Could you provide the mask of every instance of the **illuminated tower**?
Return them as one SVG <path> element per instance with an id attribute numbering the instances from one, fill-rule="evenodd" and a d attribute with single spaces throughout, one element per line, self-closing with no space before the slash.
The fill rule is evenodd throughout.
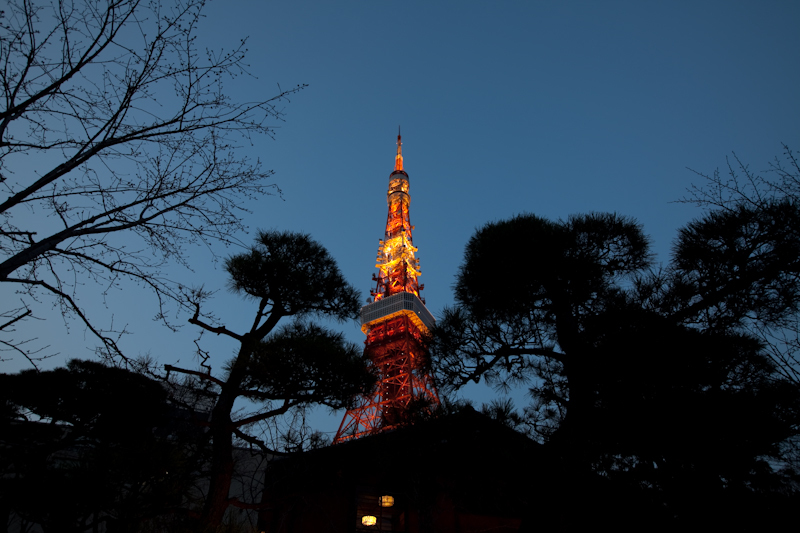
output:
<path id="1" fill-rule="evenodd" d="M 402 423 L 409 403 L 414 399 L 430 404 L 439 402 L 433 382 L 426 369 L 428 359 L 422 337 L 435 322 L 419 295 L 424 286 L 418 284 L 419 262 L 414 255 L 417 250 L 413 245 L 409 211 L 409 178 L 403 167 L 401 135 L 398 135 L 395 169 L 390 176 L 387 196 L 388 214 L 384 239 L 380 241 L 377 259 L 378 275 L 372 274 L 377 284 L 375 290 L 370 292 L 373 301 L 361 309 L 362 331 L 366 334 L 365 353 L 379 371 L 379 382 L 372 395 L 361 398 L 357 407 L 347 411 L 334 440 L 335 443 L 385 430 Z"/>

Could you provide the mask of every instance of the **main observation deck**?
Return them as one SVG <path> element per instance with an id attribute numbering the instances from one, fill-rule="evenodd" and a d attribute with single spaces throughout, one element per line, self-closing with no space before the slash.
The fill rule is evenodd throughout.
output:
<path id="1" fill-rule="evenodd" d="M 435 323 L 435 319 L 419 298 L 414 294 L 406 292 L 400 292 L 367 305 L 361 308 L 361 330 L 367 335 L 370 325 L 381 320 L 387 320 L 402 315 L 408 316 L 417 327 L 426 333 Z"/>

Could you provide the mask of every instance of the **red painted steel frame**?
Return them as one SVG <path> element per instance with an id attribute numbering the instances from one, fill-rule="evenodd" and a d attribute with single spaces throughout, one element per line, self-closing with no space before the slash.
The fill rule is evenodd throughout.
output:
<path id="1" fill-rule="evenodd" d="M 390 316 L 367 323 L 367 339 L 365 343 L 365 354 L 378 371 L 379 381 L 373 393 L 360 399 L 357 406 L 347 411 L 334 440 L 336 443 L 374 433 L 394 427 L 405 422 L 410 402 L 420 400 L 430 405 L 440 402 L 432 379 L 426 370 L 428 357 L 423 341 L 423 331 L 409 317 L 408 313 Z M 403 169 L 401 139 L 399 134 L 395 170 L 390 177 L 387 199 L 389 206 L 385 235 L 378 253 L 379 276 L 372 276 L 377 283 L 376 289 L 370 293 L 377 300 L 402 292 L 412 293 L 418 298 L 423 287 L 418 284 L 419 264 L 414 255 L 409 212 L 410 202 L 408 176 Z"/>

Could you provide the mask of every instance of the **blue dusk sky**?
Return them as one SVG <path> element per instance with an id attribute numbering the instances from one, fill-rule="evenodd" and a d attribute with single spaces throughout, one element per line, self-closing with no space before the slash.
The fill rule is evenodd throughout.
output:
<path id="1" fill-rule="evenodd" d="M 298 84 L 309 85 L 284 105 L 285 122 L 276 122 L 275 139 L 258 138 L 240 154 L 261 159 L 274 173 L 283 197 L 266 197 L 249 206 L 248 227 L 308 232 L 332 253 L 349 281 L 368 296 L 377 247 L 386 223 L 386 189 L 393 166 L 398 124 L 402 127 L 404 160 L 411 184 L 411 216 L 428 306 L 435 316 L 452 301 L 452 285 L 467 239 L 482 224 L 527 211 L 556 220 L 578 213 L 610 211 L 637 218 L 652 239 L 657 262 L 667 263 L 675 231 L 703 211 L 677 202 L 691 185 L 704 182 L 688 168 L 707 173 L 724 168 L 733 151 L 755 171 L 765 170 L 786 144 L 800 152 L 800 1 L 391 1 L 387 0 L 293 1 L 228 0 L 209 3 L 199 36 L 200 47 L 230 48 L 246 36 L 251 77 L 239 77 L 227 87 L 235 98 L 256 101 Z M 149 353 L 161 362 L 193 366 L 195 329 L 187 325 L 174 334 L 152 319 L 156 311 L 154 298 L 137 290 L 109 294 L 107 309 L 84 300 L 95 316 L 126 325 L 131 332 L 121 343 L 131 354 Z M 193 271 L 172 270 L 174 278 L 219 292 L 210 305 L 231 330 L 244 331 L 252 321 L 252 302 L 243 302 L 225 291 L 225 274 L 205 250 L 192 250 Z M 61 353 L 50 362 L 51 367 L 70 357 L 90 357 L 95 341 L 78 324 L 52 318 L 39 336 Z M 232 353 L 235 345 L 216 338 L 206 344 L 218 369 Z M 362 343 L 364 338 L 357 324 L 339 325 L 351 341 Z M 327 431 L 336 431 L 342 412 L 314 422 Z M 468 392 L 480 403 L 494 394 L 477 386 Z M 525 274 L 525 263 L 509 263 L 508 276 Z M 23 367 L 22 361 L 3 362 L 5 372 Z M 223 257 L 237 250 L 220 248 Z"/>

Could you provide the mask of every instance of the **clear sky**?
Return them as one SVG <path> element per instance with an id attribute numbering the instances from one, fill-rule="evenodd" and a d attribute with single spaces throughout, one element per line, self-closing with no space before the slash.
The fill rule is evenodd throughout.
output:
<path id="1" fill-rule="evenodd" d="M 278 86 L 309 85 L 285 105 L 286 121 L 277 125 L 275 140 L 259 139 L 241 154 L 261 158 L 283 191 L 283 199 L 268 197 L 250 206 L 249 227 L 306 231 L 328 248 L 349 280 L 367 296 L 377 248 L 386 221 L 386 189 L 393 166 L 397 128 L 402 125 L 405 166 L 411 182 L 411 216 L 428 306 L 435 315 L 452 301 L 451 287 L 466 242 L 477 226 L 525 211 L 556 219 L 583 212 L 614 211 L 637 218 L 652 237 L 659 261 L 666 262 L 676 229 L 701 213 L 696 207 L 675 203 L 691 184 L 703 182 L 686 167 L 710 173 L 734 152 L 758 172 L 782 152 L 781 142 L 800 150 L 800 1 L 585 1 L 279 1 L 230 0 L 210 2 L 201 30 L 200 46 L 230 47 L 247 35 L 251 77 L 240 77 L 229 88 L 234 97 L 253 100 L 275 94 Z M 132 353 L 149 352 L 164 363 L 194 364 L 191 325 L 175 335 L 151 320 L 156 306 L 148 295 L 128 291 L 109 296 L 109 311 L 101 311 L 133 332 L 122 343 Z M 225 275 L 203 250 L 195 251 L 193 272 L 174 271 L 173 276 L 220 291 L 212 305 L 231 330 L 245 330 L 253 311 L 225 291 Z M 40 336 L 61 349 L 61 357 L 89 357 L 94 340 L 74 324 L 67 337 L 62 322 L 53 319 Z M 233 352 L 233 344 L 209 343 L 217 368 Z M 350 339 L 360 343 L 364 338 L 356 324 L 342 326 Z M 524 274 L 525 263 L 508 264 L 508 276 Z M 321 425 L 334 432 L 342 413 Z M 7 372 L 16 364 L 3 363 Z"/>

